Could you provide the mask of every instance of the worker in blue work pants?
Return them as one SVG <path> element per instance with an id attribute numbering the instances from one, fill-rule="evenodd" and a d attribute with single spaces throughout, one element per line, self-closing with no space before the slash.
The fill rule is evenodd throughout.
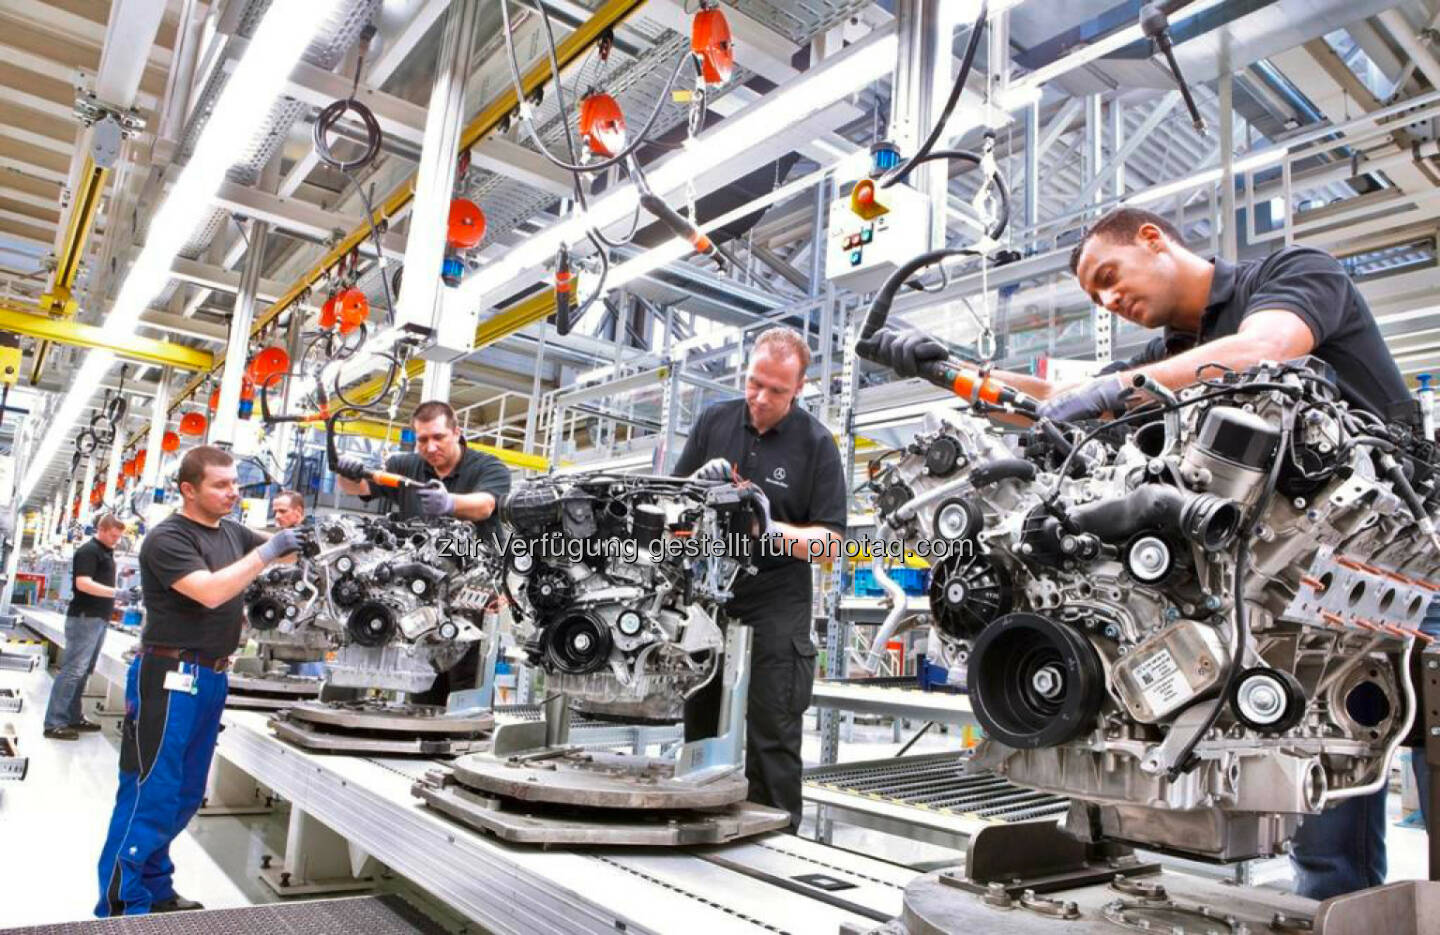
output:
<path id="1" fill-rule="evenodd" d="M 240 500 L 233 456 L 216 446 L 197 446 L 182 457 L 176 478 L 184 506 L 148 531 L 140 549 L 140 570 L 147 616 L 137 653 L 128 674 L 116 805 L 99 864 L 98 916 L 129 915 L 203 908 L 175 893 L 169 842 L 184 829 L 202 802 L 228 686 L 226 672 L 241 637 L 244 608 L 243 592 L 270 562 L 281 560 L 300 549 L 303 534 L 287 528 L 270 537 L 227 519 Z"/>
<path id="2" fill-rule="evenodd" d="M 120 755 L 120 782 L 110 828 L 99 865 L 101 899 L 95 910 L 98 916 L 144 913 L 178 906 L 172 879 L 174 868 L 169 856 L 169 842 L 185 828 L 203 800 L 227 690 L 226 672 L 181 660 L 140 653 L 131 664 L 127 677 L 126 708 Z"/>

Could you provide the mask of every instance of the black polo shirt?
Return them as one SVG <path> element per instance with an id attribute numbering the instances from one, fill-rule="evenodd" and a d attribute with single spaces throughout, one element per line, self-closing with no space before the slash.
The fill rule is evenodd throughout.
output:
<path id="1" fill-rule="evenodd" d="M 1217 258 L 1209 297 L 1198 336 L 1167 329 L 1165 335 L 1151 340 L 1139 355 L 1108 371 L 1137 368 L 1223 336 L 1235 334 L 1246 317 L 1261 310 L 1280 309 L 1294 313 L 1310 328 L 1316 345 L 1310 353 L 1333 367 L 1343 398 L 1350 404 L 1390 420 L 1407 421 L 1415 406 L 1364 297 L 1335 258 L 1315 248 L 1292 246 L 1283 249 L 1261 260 L 1236 264 Z"/>
<path id="2" fill-rule="evenodd" d="M 217 607 L 210 608 L 174 589 L 175 582 L 200 569 L 215 573 L 235 563 L 264 542 L 266 537 L 227 518 L 212 527 L 176 512 L 151 528 L 142 541 L 139 558 L 146 617 L 141 636 L 142 645 L 186 649 L 215 659 L 231 655 L 238 646 L 242 630 L 244 603 L 243 591 Z"/>
<path id="3" fill-rule="evenodd" d="M 847 487 L 836 445 L 829 429 L 797 405 L 776 425 L 761 435 L 752 423 L 744 399 L 721 402 L 704 409 L 694 424 L 673 473 L 678 476 L 689 475 L 714 457 L 728 458 L 742 478 L 757 483 L 769 500 L 773 520 L 799 525 L 821 525 L 844 536 L 847 517 Z M 748 592 L 780 586 L 801 588 L 809 596 L 811 580 L 808 561 L 787 556 L 762 554 L 756 559 L 757 575 L 741 575 L 736 584 L 737 598 Z"/>
<path id="4" fill-rule="evenodd" d="M 496 498 L 497 508 L 488 519 L 474 523 L 478 532 L 487 535 L 496 543 L 502 541 L 498 506 L 509 492 L 511 485 L 510 469 L 496 457 L 470 448 L 461 441 L 462 453 L 460 461 L 447 477 L 440 480 L 451 494 L 489 493 Z M 386 460 L 385 470 L 422 482 L 438 479 L 433 467 L 418 454 L 394 454 Z M 362 499 L 370 500 L 378 496 L 392 503 L 395 509 L 406 516 L 422 516 L 418 495 L 414 488 L 384 488 L 371 484 L 371 493 Z"/>
<path id="5" fill-rule="evenodd" d="M 73 617 L 95 617 L 109 621 L 114 607 L 114 599 L 101 597 L 81 591 L 74 583 L 82 576 L 89 577 L 97 584 L 114 587 L 116 579 L 116 566 L 112 550 L 95 538 L 91 538 L 76 549 L 72 559 L 72 598 L 67 609 L 67 615 Z"/>

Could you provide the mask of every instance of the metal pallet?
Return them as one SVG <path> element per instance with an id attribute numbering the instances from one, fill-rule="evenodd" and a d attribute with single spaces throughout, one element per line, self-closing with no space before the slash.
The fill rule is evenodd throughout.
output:
<path id="1" fill-rule="evenodd" d="M 8 713 L 17 714 L 21 712 L 23 708 L 24 697 L 17 689 L 0 689 L 0 713 Z"/>
<path id="2" fill-rule="evenodd" d="M 28 770 L 28 757 L 20 756 L 16 743 L 13 726 L 6 724 L 0 726 L 0 780 L 24 780 Z"/>
<path id="3" fill-rule="evenodd" d="M 944 846 L 961 848 L 974 833 L 987 825 L 1059 817 L 1068 809 L 1068 800 L 1057 795 L 1023 788 L 987 771 L 970 774 L 963 772 L 968 753 L 949 752 L 916 756 L 890 758 L 812 768 L 804 774 L 804 798 L 844 813 L 853 823 L 883 831 L 908 834 Z"/>

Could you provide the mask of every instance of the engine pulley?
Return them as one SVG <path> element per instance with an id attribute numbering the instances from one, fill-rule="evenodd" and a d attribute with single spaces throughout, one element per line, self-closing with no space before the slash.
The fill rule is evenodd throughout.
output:
<path id="1" fill-rule="evenodd" d="M 351 640 L 356 644 L 367 647 L 379 647 L 387 643 L 397 630 L 395 614 L 392 608 L 380 601 L 363 601 L 347 618 L 346 629 Z"/>
<path id="2" fill-rule="evenodd" d="M 1011 585 L 1007 573 L 984 554 L 962 552 L 949 556 L 933 568 L 928 593 L 931 610 L 939 627 L 946 635 L 963 640 L 972 639 L 994 620 L 1009 611 L 1012 604 Z"/>
<path id="3" fill-rule="evenodd" d="M 267 631 L 275 629 L 287 615 L 287 609 L 285 604 L 273 597 L 263 596 L 250 604 L 247 609 L 247 618 L 252 629 L 259 631 Z"/>
<path id="4" fill-rule="evenodd" d="M 1298 724 L 1304 714 L 1307 702 L 1301 684 L 1291 672 L 1263 667 L 1252 667 L 1241 672 L 1236 678 L 1229 695 L 1230 708 L 1236 719 L 1248 728 L 1266 734 L 1284 733 Z"/>
<path id="5" fill-rule="evenodd" d="M 1092 728 L 1105 696 L 1105 677 L 1098 654 L 1088 640 L 1073 628 L 1036 614 L 1022 612 L 1005 615 L 984 629 L 973 643 L 969 663 L 968 687 L 972 707 L 986 735 L 1005 745 L 1025 750 L 1064 744 Z"/>
<path id="6" fill-rule="evenodd" d="M 612 644 L 612 638 L 609 628 L 599 620 L 583 614 L 577 614 L 564 617 L 547 627 L 543 639 L 546 659 L 556 670 L 569 674 L 583 674 L 597 670 L 606 664 Z"/>
<path id="7" fill-rule="evenodd" d="M 933 517 L 933 527 L 937 536 L 952 541 L 973 540 L 984 525 L 983 513 L 978 505 L 972 500 L 965 498 L 952 498 L 944 501 L 936 508 Z"/>

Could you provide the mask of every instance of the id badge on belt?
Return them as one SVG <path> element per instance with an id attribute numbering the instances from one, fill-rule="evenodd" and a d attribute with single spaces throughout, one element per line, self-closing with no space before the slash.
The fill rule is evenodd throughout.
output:
<path id="1" fill-rule="evenodd" d="M 166 673 L 163 683 L 163 688 L 169 691 L 186 692 L 193 695 L 198 694 L 198 687 L 195 683 L 195 673 L 186 671 L 186 663 L 181 661 L 177 670 Z"/>

